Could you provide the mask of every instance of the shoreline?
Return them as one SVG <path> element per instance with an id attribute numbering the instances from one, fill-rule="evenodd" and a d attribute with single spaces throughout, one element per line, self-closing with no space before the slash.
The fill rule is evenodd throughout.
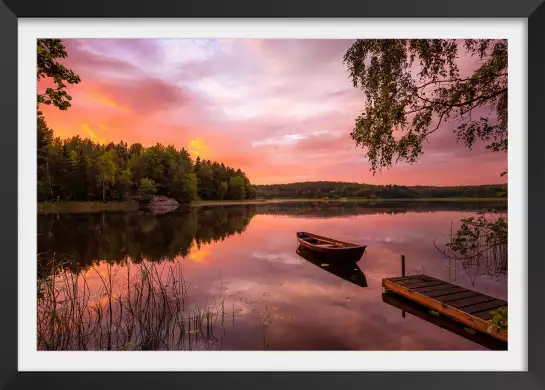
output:
<path id="1" fill-rule="evenodd" d="M 221 201 L 196 201 L 189 204 L 192 207 L 197 207 L 217 205 L 259 204 L 295 203 L 340 203 L 357 202 L 366 203 L 399 202 L 479 202 L 507 202 L 507 198 L 394 198 L 386 199 L 350 198 L 343 198 L 335 200 L 318 199 L 310 198 L 281 198 L 277 199 L 249 200 L 237 201 L 233 200 Z"/>
<path id="2" fill-rule="evenodd" d="M 59 214 L 64 213 L 90 213 L 113 212 L 126 212 L 138 210 L 138 204 L 133 202 L 121 201 L 100 202 L 96 201 L 62 201 L 58 202 L 37 202 L 37 210 L 38 214 L 46 214 L 55 213 Z"/>
<path id="3" fill-rule="evenodd" d="M 220 206 L 269 204 L 292 203 L 354 203 L 352 202 L 367 203 L 404 202 L 501 202 L 507 202 L 507 198 L 403 198 L 381 199 L 353 198 L 344 198 L 335 200 L 331 200 L 310 198 L 291 198 L 287 199 L 278 199 L 234 200 L 217 200 L 195 201 L 185 206 L 191 207 Z M 133 202 L 111 201 L 106 203 L 95 201 L 63 201 L 59 202 L 37 202 L 37 213 L 42 214 L 55 213 L 59 214 L 64 213 L 88 213 L 111 212 L 129 212 L 138 210 L 138 204 Z"/>

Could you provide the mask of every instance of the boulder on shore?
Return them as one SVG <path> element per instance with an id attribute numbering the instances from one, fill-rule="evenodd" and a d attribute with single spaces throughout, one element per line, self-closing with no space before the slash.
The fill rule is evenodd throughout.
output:
<path id="1" fill-rule="evenodd" d="M 179 207 L 179 203 L 175 200 L 171 198 L 164 196 L 153 196 L 147 205 L 148 209 L 155 214 L 162 214 L 174 211 Z"/>

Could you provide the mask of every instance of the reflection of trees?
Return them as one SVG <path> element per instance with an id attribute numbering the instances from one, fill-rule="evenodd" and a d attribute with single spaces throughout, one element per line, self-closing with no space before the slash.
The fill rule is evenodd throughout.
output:
<path id="1" fill-rule="evenodd" d="M 462 219 L 462 225 L 454 234 L 451 232 L 449 241 L 443 245 L 435 244 L 436 249 L 444 256 L 454 263 L 455 268 L 459 262 L 474 286 L 477 276 L 486 275 L 497 278 L 507 275 L 508 269 L 507 219 L 506 215 L 490 216 L 485 212 L 481 212 L 474 216 Z"/>
<path id="2" fill-rule="evenodd" d="M 137 213 L 82 214 L 42 215 L 38 216 L 38 266 L 39 272 L 45 268 L 50 269 L 50 264 L 54 259 L 59 269 L 63 265 L 74 271 L 85 268 L 99 260 L 121 263 L 128 261 L 139 263 L 146 259 L 156 262 L 188 255 L 193 241 L 198 245 L 224 239 L 233 234 L 243 232 L 255 214 L 286 215 L 300 217 L 344 217 L 369 214 L 394 214 L 410 212 L 451 211 L 477 211 L 486 205 L 480 202 L 420 202 L 381 202 L 287 203 L 251 205 L 217 206 L 193 208 L 187 208 L 175 213 L 159 216 Z M 504 203 L 496 202 L 494 206 L 499 209 L 507 207 Z"/>
<path id="3" fill-rule="evenodd" d="M 256 213 L 255 205 L 245 205 L 243 206 L 219 207 L 215 206 L 198 208 L 197 217 L 197 231 L 195 238 L 197 244 L 223 240 L 229 236 L 236 233 L 240 234 L 244 231 Z"/>
<path id="4" fill-rule="evenodd" d="M 235 207 L 220 207 L 188 208 L 180 212 L 159 216 L 148 214 L 128 213 L 92 214 L 40 215 L 38 219 L 38 266 L 39 273 L 49 268 L 54 260 L 59 268 L 63 265 L 73 271 L 87 268 L 95 262 L 101 260 L 118 263 L 123 263 L 129 260 L 137 264 L 146 259 L 153 262 L 173 259 L 178 256 L 187 256 L 194 240 L 197 244 L 222 240 L 230 235 L 243 232 L 256 212 L 254 205 L 247 205 Z"/>
<path id="5" fill-rule="evenodd" d="M 257 205 L 257 214 L 266 214 L 322 218 L 364 215 L 375 214 L 399 214 L 411 212 L 452 211 L 479 211 L 485 208 L 489 209 L 506 210 L 508 203 L 501 201 L 493 202 L 485 202 L 475 201 L 467 202 L 445 201 L 428 202 L 424 201 L 408 201 L 398 202 L 394 201 L 372 202 L 373 201 L 359 202 L 312 202 L 274 203 Z"/>

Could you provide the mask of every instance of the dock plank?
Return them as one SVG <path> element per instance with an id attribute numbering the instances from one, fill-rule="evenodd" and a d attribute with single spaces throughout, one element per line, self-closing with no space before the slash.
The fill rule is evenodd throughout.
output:
<path id="1" fill-rule="evenodd" d="M 399 283 L 401 284 L 403 281 L 420 278 L 420 275 L 408 275 L 410 276 L 405 276 L 392 278 L 388 278 L 394 282 Z"/>
<path id="2" fill-rule="evenodd" d="M 445 284 L 441 281 L 415 281 L 417 282 L 405 284 L 404 287 L 409 288 L 428 287 Z"/>
<path id="3" fill-rule="evenodd" d="M 479 304 L 490 301 L 495 300 L 495 298 L 488 296 L 480 294 L 479 295 L 467 298 L 449 302 L 448 305 L 457 308 L 461 308 L 463 309 L 464 307 Z"/>
<path id="4" fill-rule="evenodd" d="M 494 301 L 490 301 L 470 306 L 464 307 L 463 306 L 462 310 L 470 314 L 483 311 L 486 310 L 491 310 L 489 311 L 496 309 L 500 307 L 506 306 L 505 301 L 497 300 L 492 300 Z"/>
<path id="5" fill-rule="evenodd" d="M 420 293 L 426 293 L 426 295 L 428 295 L 437 291 L 440 295 L 442 293 L 441 291 L 447 290 L 455 288 L 454 286 L 448 283 L 444 283 L 443 285 L 437 285 L 429 287 L 425 287 L 415 288 L 413 290 Z M 455 287 L 461 289 L 463 289 L 460 287 Z"/>
<path id="6" fill-rule="evenodd" d="M 401 280 L 395 282 L 401 285 L 405 285 L 424 282 L 434 281 L 434 279 L 430 278 L 421 277 L 420 275 L 416 276 L 412 275 L 414 276 L 406 277 Z"/>
<path id="7" fill-rule="evenodd" d="M 425 275 L 414 275 L 398 278 L 386 278 L 382 280 L 382 285 L 386 293 L 392 292 L 423 306 L 438 312 L 466 326 L 490 335 L 507 343 L 508 335 L 507 330 L 498 327 L 490 322 L 492 315 L 490 311 L 503 306 L 507 307 L 507 302 Z"/>
<path id="8" fill-rule="evenodd" d="M 436 290 L 425 292 L 425 295 L 431 298 L 436 298 L 441 296 L 448 295 L 456 293 L 460 293 L 470 291 L 466 289 L 461 287 L 452 287 L 452 285 L 451 285 L 447 288 L 445 288 L 440 290 Z M 418 289 L 417 292 L 419 292 Z"/>
<path id="9" fill-rule="evenodd" d="M 486 311 L 475 312 L 477 313 L 472 313 L 473 316 L 480 318 L 484 320 L 489 320 L 493 318 L 493 313 L 492 315 L 491 310 L 484 310 Z"/>
<path id="10" fill-rule="evenodd" d="M 456 301 L 460 300 L 464 298 L 470 298 L 479 296 L 479 293 L 472 291 L 467 290 L 469 291 L 465 291 L 451 294 L 437 296 L 434 298 L 440 302 L 451 304 L 449 303 L 452 301 Z"/>

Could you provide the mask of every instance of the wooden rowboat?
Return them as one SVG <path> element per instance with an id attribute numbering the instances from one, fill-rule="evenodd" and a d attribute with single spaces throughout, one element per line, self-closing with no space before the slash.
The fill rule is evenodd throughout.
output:
<path id="1" fill-rule="evenodd" d="M 297 239 L 300 245 L 317 254 L 322 255 L 334 260 L 341 260 L 355 262 L 359 261 L 365 252 L 366 246 L 349 243 L 305 232 L 297 232 Z"/>

